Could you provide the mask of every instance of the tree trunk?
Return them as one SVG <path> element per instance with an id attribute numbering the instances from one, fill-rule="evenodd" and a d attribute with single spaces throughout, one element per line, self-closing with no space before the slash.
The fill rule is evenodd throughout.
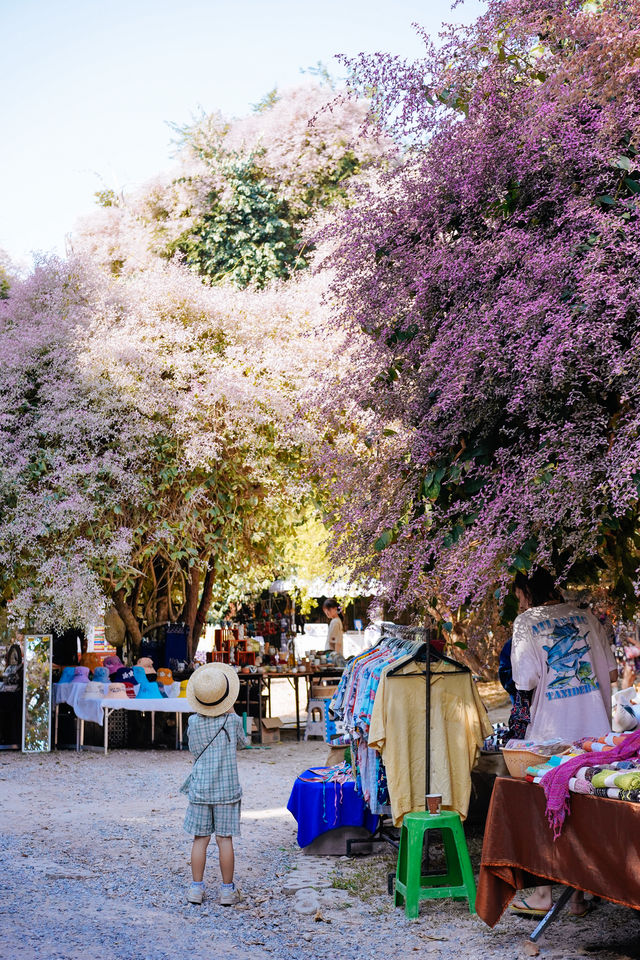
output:
<path id="1" fill-rule="evenodd" d="M 191 568 L 191 570 L 186 586 L 186 594 L 185 603 L 182 614 L 182 618 L 187 627 L 187 653 L 189 661 L 191 661 L 195 652 L 192 641 L 195 622 L 198 610 L 198 598 L 200 585 L 201 573 L 199 567 L 195 566 Z"/>
<path id="2" fill-rule="evenodd" d="M 132 610 L 126 602 L 124 589 L 120 589 L 114 593 L 113 599 L 114 605 L 120 617 L 124 623 L 130 636 L 136 657 L 139 652 L 142 639 L 140 628 L 137 620 Z"/>
<path id="3" fill-rule="evenodd" d="M 160 557 L 154 557 L 153 564 L 157 586 L 156 591 L 156 604 L 155 619 L 160 622 L 167 622 L 169 618 L 168 589 L 169 583 L 167 563 Z"/>
<path id="4" fill-rule="evenodd" d="M 198 608 L 192 633 L 192 645 L 194 653 L 197 647 L 206 619 L 212 600 L 213 588 L 215 580 L 215 573 L 214 568 L 210 566 L 207 570 L 204 580 L 202 594 Z"/>

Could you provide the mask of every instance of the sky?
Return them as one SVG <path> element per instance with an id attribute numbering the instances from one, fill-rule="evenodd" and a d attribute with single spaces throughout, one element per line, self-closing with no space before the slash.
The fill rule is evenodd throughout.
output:
<path id="1" fill-rule="evenodd" d="M 327 0 L 311 5 L 291 0 L 0 0 L 0 245 L 21 267 L 29 267 L 34 254 L 65 251 L 65 240 L 79 217 L 93 210 L 95 192 L 106 187 L 126 192 L 171 166 L 174 135 L 169 124 L 185 124 L 202 110 L 233 116 L 244 115 L 268 91 L 310 81 L 299 72 L 320 62 L 339 75 L 335 55 L 383 50 L 407 57 L 420 57 L 423 47 L 411 25 L 417 21 L 435 36 L 442 21 L 470 21 L 482 10 L 478 0 L 468 0 L 452 12 L 449 0 Z"/>

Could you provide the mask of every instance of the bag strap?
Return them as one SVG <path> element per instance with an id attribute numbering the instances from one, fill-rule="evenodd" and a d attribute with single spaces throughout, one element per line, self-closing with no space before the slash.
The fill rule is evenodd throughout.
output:
<path id="1" fill-rule="evenodd" d="M 220 733 L 224 731 L 226 732 L 227 717 L 222 725 L 219 729 L 214 735 L 212 739 L 209 742 L 198 755 L 194 760 L 194 764 L 197 762 L 211 745 Z M 230 736 L 226 733 L 228 740 Z"/>

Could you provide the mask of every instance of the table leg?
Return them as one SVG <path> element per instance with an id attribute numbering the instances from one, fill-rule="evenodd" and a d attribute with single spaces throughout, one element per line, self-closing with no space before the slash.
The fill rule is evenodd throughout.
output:
<path id="1" fill-rule="evenodd" d="M 84 727 L 85 723 L 84 719 L 80 719 L 80 748 L 83 749 L 84 747 Z"/>
<path id="2" fill-rule="evenodd" d="M 107 707 L 104 707 L 104 755 L 106 756 L 108 752 L 108 738 L 109 716 L 109 711 Z"/>
<path id="3" fill-rule="evenodd" d="M 575 890 L 570 887 L 565 887 L 557 900 L 533 931 L 530 937 L 530 941 L 535 943 L 557 916 L 568 901 Z"/>
<path id="4" fill-rule="evenodd" d="M 261 745 L 263 741 L 262 724 L 262 689 L 263 677 L 259 675 L 257 687 L 258 689 L 258 736 L 259 742 Z M 269 679 L 266 683 L 270 683 Z"/>
<path id="5" fill-rule="evenodd" d="M 178 733 L 179 741 L 178 739 L 179 746 L 179 750 L 183 750 L 183 740 L 182 717 L 182 713 L 178 711 L 177 715 Z"/>
<path id="6" fill-rule="evenodd" d="M 296 675 L 294 678 L 295 700 L 296 712 L 296 731 L 297 741 L 299 742 L 301 738 L 300 713 L 299 694 L 299 677 Z"/>
<path id="7" fill-rule="evenodd" d="M 59 704 L 55 704 L 55 715 L 54 738 L 54 749 L 57 749 L 58 741 L 58 724 L 59 708 Z"/>
<path id="8" fill-rule="evenodd" d="M 153 748 L 155 738 L 155 712 L 151 710 L 151 744 Z"/>
<path id="9" fill-rule="evenodd" d="M 179 740 L 178 719 L 178 712 L 177 710 L 175 715 L 176 723 L 176 750 L 178 750 L 179 746 Z"/>

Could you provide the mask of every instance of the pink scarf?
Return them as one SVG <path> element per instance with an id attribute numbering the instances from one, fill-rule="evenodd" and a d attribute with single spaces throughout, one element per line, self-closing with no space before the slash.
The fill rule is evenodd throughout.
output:
<path id="1" fill-rule="evenodd" d="M 628 759 L 640 753 L 640 731 L 625 737 L 624 743 L 612 749 L 586 755 L 583 754 L 553 768 L 542 777 L 541 782 L 547 799 L 546 812 L 549 825 L 553 830 L 555 841 L 560 836 L 565 818 L 570 811 L 569 796 L 569 780 L 575 777 L 576 772 L 587 763 L 591 766 L 605 766 L 612 761 Z"/>

